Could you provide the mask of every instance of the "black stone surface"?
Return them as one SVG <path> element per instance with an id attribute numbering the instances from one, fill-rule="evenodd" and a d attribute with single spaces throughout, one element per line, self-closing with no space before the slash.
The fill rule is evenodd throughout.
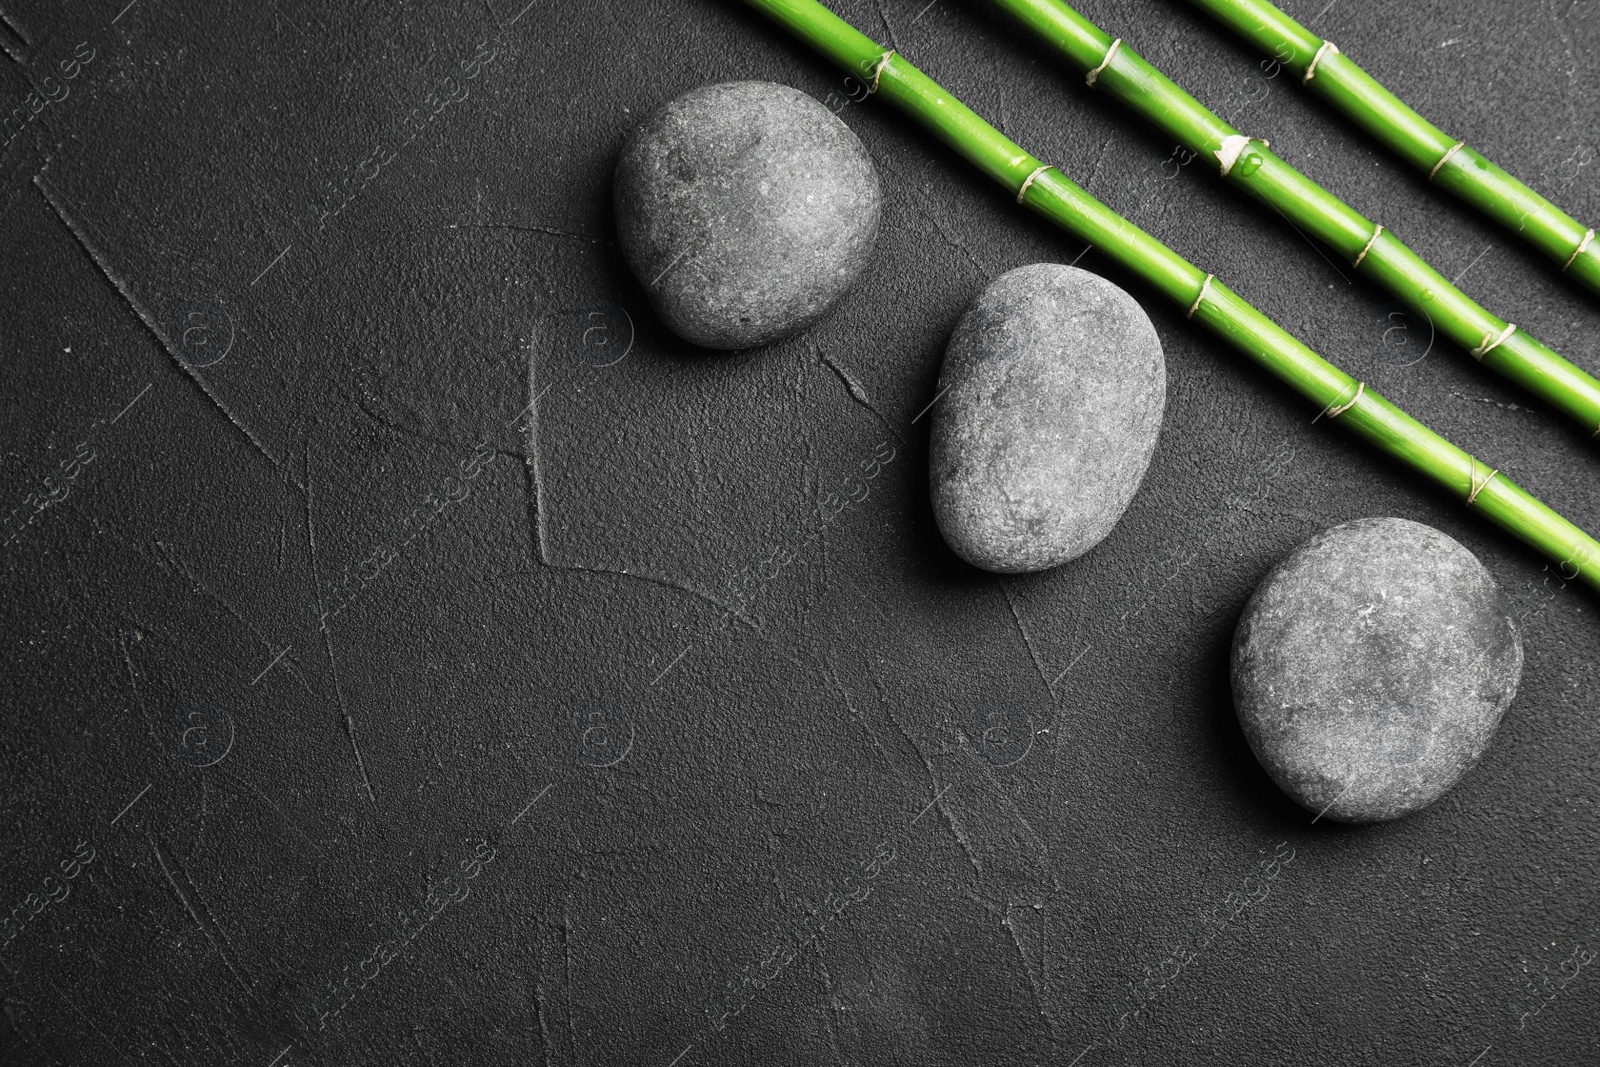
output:
<path id="1" fill-rule="evenodd" d="M 34 520 L 3 548 L 7 731 L 0 752 L 5 927 L 0 955 L 0 1061 L 21 1064 L 1068 1064 L 1111 1064 L 1579 1064 L 1596 1058 L 1600 971 L 1576 968 L 1599 939 L 1595 602 L 1507 537 L 1349 438 L 1079 243 L 1059 235 L 752 13 L 729 1 L 350 4 L 3 0 L 0 113 L 52 94 L 0 153 L 4 498 Z M 1416 816 L 1371 829 L 1313 824 L 1255 765 L 1227 698 L 1228 641 L 1252 586 L 1295 545 L 1336 522 L 1381 513 L 1437 525 L 1479 556 L 1526 619 L 1524 685 L 1485 759 L 1453 793 Z M 1600 528 L 1594 444 L 1404 318 L 1389 299 L 1120 111 L 985 10 L 952 0 L 840 4 L 1021 142 L 1221 278 L 1331 358 L 1590 528 Z M 1000 581 L 961 565 L 942 544 L 928 510 L 925 409 L 950 327 L 985 282 L 1025 262 L 1078 260 L 1146 300 L 1168 356 L 1168 416 L 1145 487 L 1111 537 L 1071 569 Z M 694 352 L 653 320 L 612 243 L 609 175 L 627 129 L 693 85 L 753 77 L 788 83 L 839 109 L 885 177 L 886 209 L 874 267 L 831 316 L 789 343 L 732 358 Z M 1598 17 L 1587 3 L 1290 1 L 1287 6 L 1431 117 L 1590 220 L 1600 219 L 1594 134 Z M 1176 0 L 1093 0 L 1083 9 L 1221 112 L 1405 239 L 1450 277 L 1594 372 L 1600 309 L 1549 266 L 1450 201 Z"/>
<path id="2" fill-rule="evenodd" d="M 711 349 L 745 349 L 782 340 L 821 319 L 868 267 L 882 211 L 882 186 L 871 158 L 855 133 L 817 99 L 786 85 L 758 80 L 701 86 L 671 100 L 633 131 L 619 154 L 614 179 L 615 226 L 622 255 L 647 293 L 656 316 L 681 338 Z"/>
<path id="3" fill-rule="evenodd" d="M 1166 393 L 1166 375 L 1159 338 L 1138 301 L 1118 286 L 1087 270 L 1042 262 L 1014 269 L 988 285 L 958 321 L 942 360 L 929 440 L 930 498 L 937 526 L 949 547 L 964 560 L 986 571 L 1010 574 L 1042 571 L 1075 560 L 1101 542 L 1125 513 L 1146 472 L 1158 438 Z"/>
<path id="4" fill-rule="evenodd" d="M 1368 824 L 1400 817 L 1434 802 L 1469 772 L 1486 751 L 1520 681 L 1523 653 L 1514 616 L 1502 588 L 1468 550 L 1439 530 L 1410 520 L 1378 517 L 1350 521 L 1314 536 L 1287 556 L 1258 587 L 1241 616 L 1231 654 L 1231 688 L 1241 727 L 1266 772 L 1290 797 L 1321 819 Z"/>

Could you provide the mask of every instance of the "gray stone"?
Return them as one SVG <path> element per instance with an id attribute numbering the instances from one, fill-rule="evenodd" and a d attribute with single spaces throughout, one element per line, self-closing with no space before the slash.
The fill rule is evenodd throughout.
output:
<path id="1" fill-rule="evenodd" d="M 856 281 L 871 257 L 881 214 L 882 188 L 872 160 L 855 134 L 818 101 L 790 87 L 766 82 L 734 82 L 696 88 L 667 103 L 632 132 L 621 153 L 614 177 L 616 224 L 624 255 L 663 321 L 682 338 L 709 348 L 736 349 L 761 345 L 795 333 L 819 319 Z"/>
<path id="2" fill-rule="evenodd" d="M 1128 506 L 1147 470 L 1158 436 L 1166 395 L 1165 359 L 1153 325 L 1133 297 L 1095 274 L 1056 264 L 1037 264 L 1010 271 L 988 286 L 958 323 L 947 349 L 941 372 L 930 445 L 931 491 L 935 517 L 947 543 L 962 559 L 991 572 L 1014 573 L 1048 569 L 1082 555 L 1107 536 Z"/>
<path id="3" fill-rule="evenodd" d="M 1254 593 L 1236 630 L 1232 660 L 1232 689 L 1238 718 L 1259 761 L 1282 790 L 1308 810 L 1345 823 L 1390 820 L 1424 807 L 1449 790 L 1479 760 L 1516 691 L 1524 657 L 1506 596 L 1482 564 L 1461 544 L 1429 526 L 1397 518 L 1372 518 L 1346 523 L 1311 538 L 1278 565 Z"/>

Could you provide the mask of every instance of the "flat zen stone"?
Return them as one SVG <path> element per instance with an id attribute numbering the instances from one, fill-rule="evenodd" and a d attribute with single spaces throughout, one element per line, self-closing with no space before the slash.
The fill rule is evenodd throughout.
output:
<path id="1" fill-rule="evenodd" d="M 1420 809 L 1451 788 L 1482 756 L 1518 687 L 1523 659 L 1520 638 L 1504 593 L 1481 563 L 1462 545 L 1432 527 L 1399 518 L 1369 518 L 1340 525 L 1306 541 L 1272 571 L 1252 596 L 1235 633 L 1231 681 L 1238 718 L 1259 761 L 1281 789 L 1306 809 L 1346 823 L 1390 820 Z"/>
<path id="2" fill-rule="evenodd" d="M 1056 566 L 1082 555 L 1107 536 L 1126 509 L 1143 479 L 1155 447 L 1165 404 L 1166 381 L 1163 351 L 1151 322 L 1132 296 L 1095 274 L 1058 264 L 1037 264 L 1010 271 L 988 286 L 959 322 L 945 353 L 930 445 L 932 503 L 939 528 L 953 551 L 978 568 L 1005 573 L 1036 571 Z"/>
<path id="3" fill-rule="evenodd" d="M 662 320 L 682 338 L 709 348 L 738 349 L 765 344 L 799 331 L 819 319 L 859 277 L 871 257 L 881 214 L 882 190 L 874 164 L 856 135 L 827 108 L 794 88 L 766 82 L 733 82 L 696 88 L 668 102 L 633 131 L 621 152 L 613 180 L 616 222 L 623 253 Z"/>

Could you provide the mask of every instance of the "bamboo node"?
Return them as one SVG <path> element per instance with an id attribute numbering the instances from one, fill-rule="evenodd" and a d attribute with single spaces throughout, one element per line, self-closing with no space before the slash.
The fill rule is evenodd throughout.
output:
<path id="1" fill-rule="evenodd" d="M 1477 477 L 1478 465 L 1476 459 L 1471 458 L 1472 472 L 1469 477 L 1470 491 L 1465 503 L 1470 506 L 1475 503 L 1478 496 L 1491 480 L 1499 473 L 1498 469 L 1491 469 L 1480 482 Z"/>
<path id="2" fill-rule="evenodd" d="M 1429 177 L 1429 182 L 1433 181 L 1440 169 L 1461 149 L 1465 147 L 1464 142 L 1457 142 L 1446 152 L 1434 166 L 1430 172 Z"/>
<path id="3" fill-rule="evenodd" d="M 1086 74 L 1086 84 L 1091 87 L 1095 85 L 1098 77 L 1108 66 L 1120 48 L 1122 42 L 1122 38 L 1116 38 L 1110 44 L 1103 59 L 1099 65 Z"/>
<path id="4" fill-rule="evenodd" d="M 1324 40 L 1309 65 L 1303 77 L 1303 84 L 1307 84 L 1314 77 L 1317 67 L 1326 52 L 1331 52 L 1335 54 L 1340 54 L 1340 49 L 1330 41 Z"/>
<path id="5" fill-rule="evenodd" d="M 1271 143 L 1262 138 L 1254 138 L 1232 133 L 1223 139 L 1219 148 L 1212 153 L 1218 158 L 1221 176 L 1226 177 L 1250 143 L 1254 141 L 1261 143 L 1266 148 Z"/>
<path id="6" fill-rule="evenodd" d="M 1515 324 L 1508 324 L 1499 335 L 1485 334 L 1478 347 L 1471 350 L 1471 355 L 1477 360 L 1481 362 L 1485 355 L 1508 339 L 1517 330 Z"/>
<path id="7" fill-rule="evenodd" d="M 1200 306 L 1203 300 L 1207 294 L 1211 283 L 1215 279 L 1215 274 L 1207 274 L 1200 290 L 1193 303 L 1186 313 L 1186 318 L 1192 318 Z"/>
<path id="8" fill-rule="evenodd" d="M 1352 264 L 1352 268 L 1358 268 L 1372 248 L 1378 238 L 1384 231 L 1384 226 L 1381 224 L 1376 224 L 1375 229 L 1371 237 L 1355 259 Z"/>
<path id="9" fill-rule="evenodd" d="M 869 94 L 877 92 L 882 73 L 890 60 L 898 54 L 895 50 L 891 49 L 882 54 L 874 71 L 873 79 L 868 90 Z"/>
<path id="10" fill-rule="evenodd" d="M 1041 165 L 1030 173 L 1023 182 L 1017 193 L 1016 200 L 1019 205 L 1024 203 L 1026 194 L 1034 181 L 1046 171 L 1055 168 L 1051 165 Z"/>
<path id="11" fill-rule="evenodd" d="M 1342 405 L 1332 406 L 1325 410 L 1324 415 L 1330 419 L 1337 418 L 1356 404 L 1364 393 L 1365 383 L 1358 381 L 1356 391 L 1350 400 Z"/>
<path id="12" fill-rule="evenodd" d="M 1595 230 L 1591 228 L 1586 230 L 1584 237 L 1562 268 L 1563 272 L 1570 268 L 1580 255 L 1589 248 L 1595 237 Z"/>

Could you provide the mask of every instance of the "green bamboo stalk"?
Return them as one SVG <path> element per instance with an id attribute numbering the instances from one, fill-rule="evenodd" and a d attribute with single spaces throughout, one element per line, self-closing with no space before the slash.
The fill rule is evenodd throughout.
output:
<path id="1" fill-rule="evenodd" d="M 1484 462 L 1461 450 L 1308 348 L 1215 279 L 1089 195 L 1086 191 L 1015 144 L 896 52 L 886 50 L 814 0 L 745 0 L 832 61 L 856 75 L 1016 196 L 1018 201 L 1106 253 L 1244 354 L 1322 408 L 1323 413 L 1449 492 L 1460 494 L 1469 506 L 1559 564 L 1563 577 L 1578 577 L 1600 591 L 1600 543 Z"/>
<path id="2" fill-rule="evenodd" d="M 1270 151 L 1265 140 L 1246 138 L 1119 40 L 1114 39 L 1061 0 L 994 0 L 1000 6 L 1088 75 L 1091 87 L 1103 89 L 1203 157 L 1217 161 L 1223 176 L 1331 247 L 1357 270 L 1366 273 L 1487 367 L 1511 379 L 1578 422 L 1593 436 L 1600 436 L 1600 383 L 1523 329 L 1514 328 L 1473 301 L 1386 228 L 1366 218 Z"/>
<path id="3" fill-rule="evenodd" d="M 1329 42 L 1324 40 L 1264 0 L 1190 0 L 1196 5 L 1259 49 L 1272 55 L 1306 84 L 1388 148 L 1429 177 L 1432 183 L 1446 189 L 1528 242 L 1592 291 L 1600 292 L 1600 243 L 1595 242 L 1595 233 L 1467 145 L 1441 131 L 1391 93 Z"/>

